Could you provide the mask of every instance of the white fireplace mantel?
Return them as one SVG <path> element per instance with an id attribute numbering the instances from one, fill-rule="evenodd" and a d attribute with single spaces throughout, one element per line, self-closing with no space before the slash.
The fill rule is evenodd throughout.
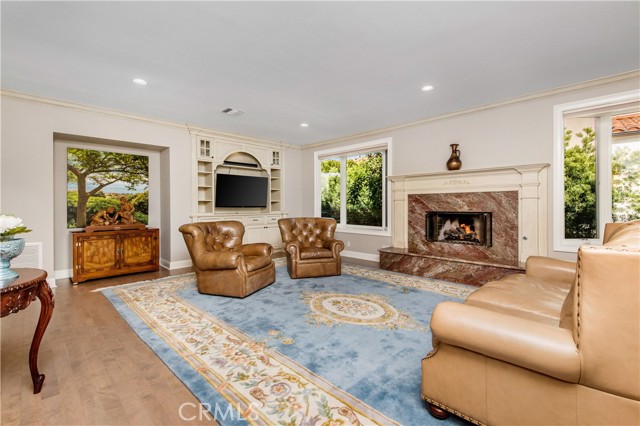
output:
<path id="1" fill-rule="evenodd" d="M 430 173 L 389 176 L 388 180 L 392 183 L 393 209 L 392 243 L 395 248 L 408 248 L 408 195 L 415 194 L 508 191 L 517 191 L 519 195 L 518 212 L 518 247 L 519 261 L 524 262 L 529 256 L 536 255 L 542 256 L 547 255 L 547 172 L 549 164 L 538 164 Z"/>

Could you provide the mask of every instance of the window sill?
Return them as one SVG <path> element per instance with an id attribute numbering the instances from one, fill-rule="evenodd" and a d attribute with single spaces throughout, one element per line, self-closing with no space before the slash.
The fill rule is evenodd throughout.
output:
<path id="1" fill-rule="evenodd" d="M 391 233 L 390 230 L 363 229 L 356 227 L 343 227 L 337 226 L 336 233 L 340 233 L 355 234 L 376 236 L 383 237 L 391 237 Z"/>
<path id="2" fill-rule="evenodd" d="M 588 240 L 583 240 L 567 241 L 555 244 L 554 243 L 553 250 L 557 252 L 577 253 L 579 248 L 584 245 L 601 245 L 603 241 L 599 240 L 590 240 L 586 239 Z"/>

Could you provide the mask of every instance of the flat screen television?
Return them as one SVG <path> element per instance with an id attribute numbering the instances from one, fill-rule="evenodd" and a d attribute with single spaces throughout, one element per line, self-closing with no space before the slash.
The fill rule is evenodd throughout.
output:
<path id="1" fill-rule="evenodd" d="M 215 207 L 241 208 L 256 207 L 267 207 L 268 195 L 268 177 L 222 174 L 217 174 L 216 177 Z"/>

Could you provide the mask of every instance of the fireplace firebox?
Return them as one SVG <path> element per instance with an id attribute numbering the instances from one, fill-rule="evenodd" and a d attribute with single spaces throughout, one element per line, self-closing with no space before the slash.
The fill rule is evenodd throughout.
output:
<path id="1" fill-rule="evenodd" d="M 475 245 L 490 247 L 492 246 L 492 212 L 461 212 L 439 211 L 426 212 L 426 230 L 425 234 L 427 242 L 449 243 Z"/>

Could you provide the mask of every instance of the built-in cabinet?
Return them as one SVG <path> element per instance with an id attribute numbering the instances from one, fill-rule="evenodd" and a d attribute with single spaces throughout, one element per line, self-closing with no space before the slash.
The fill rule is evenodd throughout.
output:
<path id="1" fill-rule="evenodd" d="M 193 182 L 194 180 L 192 219 L 199 222 L 205 221 L 236 220 L 242 222 L 245 227 L 244 243 L 259 242 L 268 242 L 276 249 L 280 249 L 282 245 L 277 220 L 285 216 L 284 207 L 283 173 L 284 169 L 284 150 L 277 144 L 265 144 L 241 141 L 198 134 L 192 136 L 193 170 Z M 251 176 L 263 176 L 268 178 L 268 199 L 267 206 L 263 208 L 216 208 L 215 203 L 215 193 L 216 177 L 217 173 L 230 173 Z"/>

